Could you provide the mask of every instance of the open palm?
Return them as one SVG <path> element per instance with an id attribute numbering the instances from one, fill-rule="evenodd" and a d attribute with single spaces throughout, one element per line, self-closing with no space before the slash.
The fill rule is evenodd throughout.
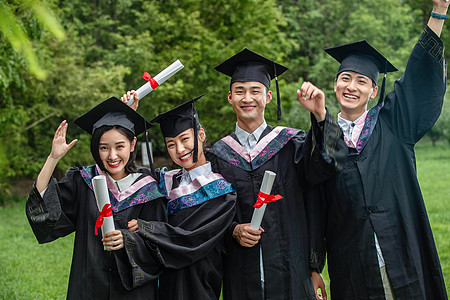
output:
<path id="1" fill-rule="evenodd" d="M 56 131 L 53 140 L 52 145 L 51 156 L 56 159 L 61 159 L 74 145 L 77 141 L 75 138 L 70 144 L 66 144 L 66 134 L 68 125 L 67 121 L 64 120 L 59 126 Z"/>

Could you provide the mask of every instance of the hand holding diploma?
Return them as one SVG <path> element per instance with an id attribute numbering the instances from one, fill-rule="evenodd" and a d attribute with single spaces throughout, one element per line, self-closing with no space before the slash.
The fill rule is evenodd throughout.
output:
<path id="1" fill-rule="evenodd" d="M 275 173 L 267 170 L 266 169 L 263 179 L 257 201 L 254 206 L 255 207 L 250 226 L 251 228 L 256 229 L 260 228 L 261 223 L 263 218 L 267 203 L 276 201 L 283 198 L 279 195 L 273 196 L 275 195 L 270 195 L 272 188 L 276 175 Z"/>
<path id="2" fill-rule="evenodd" d="M 248 247 L 252 247 L 257 244 L 261 237 L 261 235 L 265 230 L 260 226 L 263 218 L 267 203 L 276 201 L 282 198 L 279 194 L 275 196 L 270 194 L 276 174 L 270 171 L 265 171 L 264 177 L 261 186 L 257 201 L 254 206 L 255 208 L 252 218 L 251 223 L 239 224 L 234 228 L 233 233 L 233 237 L 238 241 L 241 246 Z"/>
<path id="3" fill-rule="evenodd" d="M 105 234 L 103 239 L 102 239 L 104 247 L 111 251 L 118 250 L 124 247 L 124 244 L 122 232 L 119 230 L 114 230 Z"/>
<path id="4" fill-rule="evenodd" d="M 252 247 L 256 245 L 260 239 L 261 235 L 264 231 L 263 227 L 259 227 L 259 230 L 250 227 L 250 223 L 247 223 L 243 224 L 237 224 L 233 231 L 233 236 L 238 242 L 241 246 L 248 247 Z"/>
<path id="5" fill-rule="evenodd" d="M 127 91 L 127 92 L 121 96 L 120 100 L 129 106 L 134 110 L 137 111 L 139 100 L 139 96 L 135 94 L 136 90 Z M 131 99 L 133 99 L 133 103 L 131 105 L 127 104 L 129 103 Z"/>
<path id="6" fill-rule="evenodd" d="M 103 237 L 105 237 L 105 234 L 114 230 L 115 230 L 114 222 L 112 212 L 112 207 L 110 203 L 109 194 L 107 187 L 106 178 L 103 174 L 93 177 L 92 182 L 95 196 L 100 214 L 96 221 L 95 228 L 95 234 L 98 234 L 97 227 L 101 227 Z M 108 250 L 106 246 L 105 245 L 105 250 Z"/>
<path id="7" fill-rule="evenodd" d="M 176 73 L 184 67 L 180 61 L 177 60 L 169 66 L 154 77 L 153 79 L 149 73 L 145 72 L 142 76 L 148 82 L 143 85 L 132 95 L 127 104 L 130 106 L 134 103 L 134 95 L 137 95 L 139 99 L 141 99 Z"/>

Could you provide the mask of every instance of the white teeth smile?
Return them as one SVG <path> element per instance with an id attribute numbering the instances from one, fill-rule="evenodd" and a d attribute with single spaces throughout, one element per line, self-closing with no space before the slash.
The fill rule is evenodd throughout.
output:
<path id="1" fill-rule="evenodd" d="M 109 165 L 114 166 L 118 165 L 120 162 L 121 161 L 116 161 L 118 162 L 108 162 Z"/>
<path id="2" fill-rule="evenodd" d="M 192 152 L 189 152 L 189 153 L 179 158 L 182 160 L 188 159 L 192 154 Z"/>
<path id="3" fill-rule="evenodd" d="M 354 99 L 358 99 L 358 97 L 351 95 L 345 94 L 346 99 L 347 98 Z"/>

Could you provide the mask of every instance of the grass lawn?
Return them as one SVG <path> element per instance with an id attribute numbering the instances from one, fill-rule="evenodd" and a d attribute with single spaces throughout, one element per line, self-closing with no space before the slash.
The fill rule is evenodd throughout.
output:
<path id="1" fill-rule="evenodd" d="M 73 243 L 73 234 L 48 244 L 39 245 L 32 232 L 25 215 L 25 206 L 24 201 L 0 207 L 0 299 L 65 299 L 71 262 Z M 450 208 L 450 146 L 445 143 L 439 143 L 436 147 L 432 147 L 430 143 L 423 142 L 416 146 L 418 174 L 439 254 L 448 293 L 450 289 L 450 216 L 448 212 Z M 329 287 L 327 274 L 325 270 L 324 276 Z"/>
<path id="2" fill-rule="evenodd" d="M 449 212 L 450 208 L 450 145 L 447 143 L 439 143 L 437 147 L 433 147 L 428 143 L 420 143 L 416 145 L 417 167 L 418 176 L 435 240 L 437 247 L 446 286 L 447 294 L 450 294 L 450 216 Z"/>
<path id="3" fill-rule="evenodd" d="M 47 244 L 39 245 L 28 223 L 25 213 L 25 201 L 1 207 L 0 208 L 0 299 L 65 299 L 66 295 L 73 247 L 73 233 L 69 236 Z"/>

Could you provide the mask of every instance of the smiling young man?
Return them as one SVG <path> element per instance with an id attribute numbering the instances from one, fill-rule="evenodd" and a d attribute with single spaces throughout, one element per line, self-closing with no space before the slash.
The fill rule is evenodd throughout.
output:
<path id="1" fill-rule="evenodd" d="M 335 91 L 337 99 L 341 107 L 341 117 L 347 120 L 354 121 L 364 114 L 367 109 L 368 104 L 370 100 L 376 97 L 378 88 L 369 77 L 352 71 L 346 71 L 341 73 L 335 82 Z"/>
<path id="2" fill-rule="evenodd" d="M 272 92 L 267 90 L 263 84 L 258 82 L 240 82 L 232 85 L 230 93 L 229 91 L 228 99 L 234 110 L 236 115 L 239 128 L 251 133 L 255 131 L 260 125 L 264 123 L 264 112 L 266 104 L 272 100 Z"/>
<path id="3" fill-rule="evenodd" d="M 310 253 L 308 239 L 307 208 L 304 193 L 308 187 L 318 184 L 336 173 L 346 155 L 347 150 L 338 126 L 326 112 L 323 93 L 314 93 L 303 86 L 297 95 L 303 106 L 312 113 L 312 128 L 309 133 L 297 129 L 271 126 L 266 123 L 264 116 L 265 107 L 273 99 L 270 89 L 270 81 L 287 70 L 287 68 L 249 50 L 245 49 L 217 66 L 217 70 L 231 77 L 230 90 L 228 94 L 228 100 L 235 112 L 237 121 L 235 132 L 214 144 L 207 156 L 215 171 L 220 173 L 225 179 L 233 184 L 237 192 L 236 215 L 227 237 L 223 291 L 225 299 L 315 299 L 314 284 L 324 284 L 319 274 L 311 271 L 319 264 Z M 280 194 L 284 199 L 268 204 L 260 230 L 255 230 L 249 226 L 264 174 L 267 169 L 277 174 L 272 190 L 272 194 Z"/>
<path id="4" fill-rule="evenodd" d="M 416 174 L 414 146 L 434 124 L 440 115 L 446 88 L 446 64 L 443 53 L 444 47 L 440 35 L 449 4 L 444 0 L 433 0 L 433 14 L 412 52 L 404 73 L 395 83 L 393 91 L 384 98 L 384 79 L 381 87 L 379 104 L 367 110 L 369 100 L 376 97 L 378 92 L 377 82 L 379 73 L 386 73 L 397 70 L 380 53 L 364 41 L 326 49 L 327 53 L 341 63 L 335 82 L 335 93 L 341 108 L 338 121 L 343 131 L 349 152 L 344 169 L 320 189 L 314 191 L 319 200 L 311 202 L 323 206 L 316 208 L 315 227 L 319 233 L 323 229 L 323 235 L 317 236 L 311 246 L 317 254 L 327 251 L 328 269 L 331 281 L 331 299 L 448 299 L 439 260 Z"/>

